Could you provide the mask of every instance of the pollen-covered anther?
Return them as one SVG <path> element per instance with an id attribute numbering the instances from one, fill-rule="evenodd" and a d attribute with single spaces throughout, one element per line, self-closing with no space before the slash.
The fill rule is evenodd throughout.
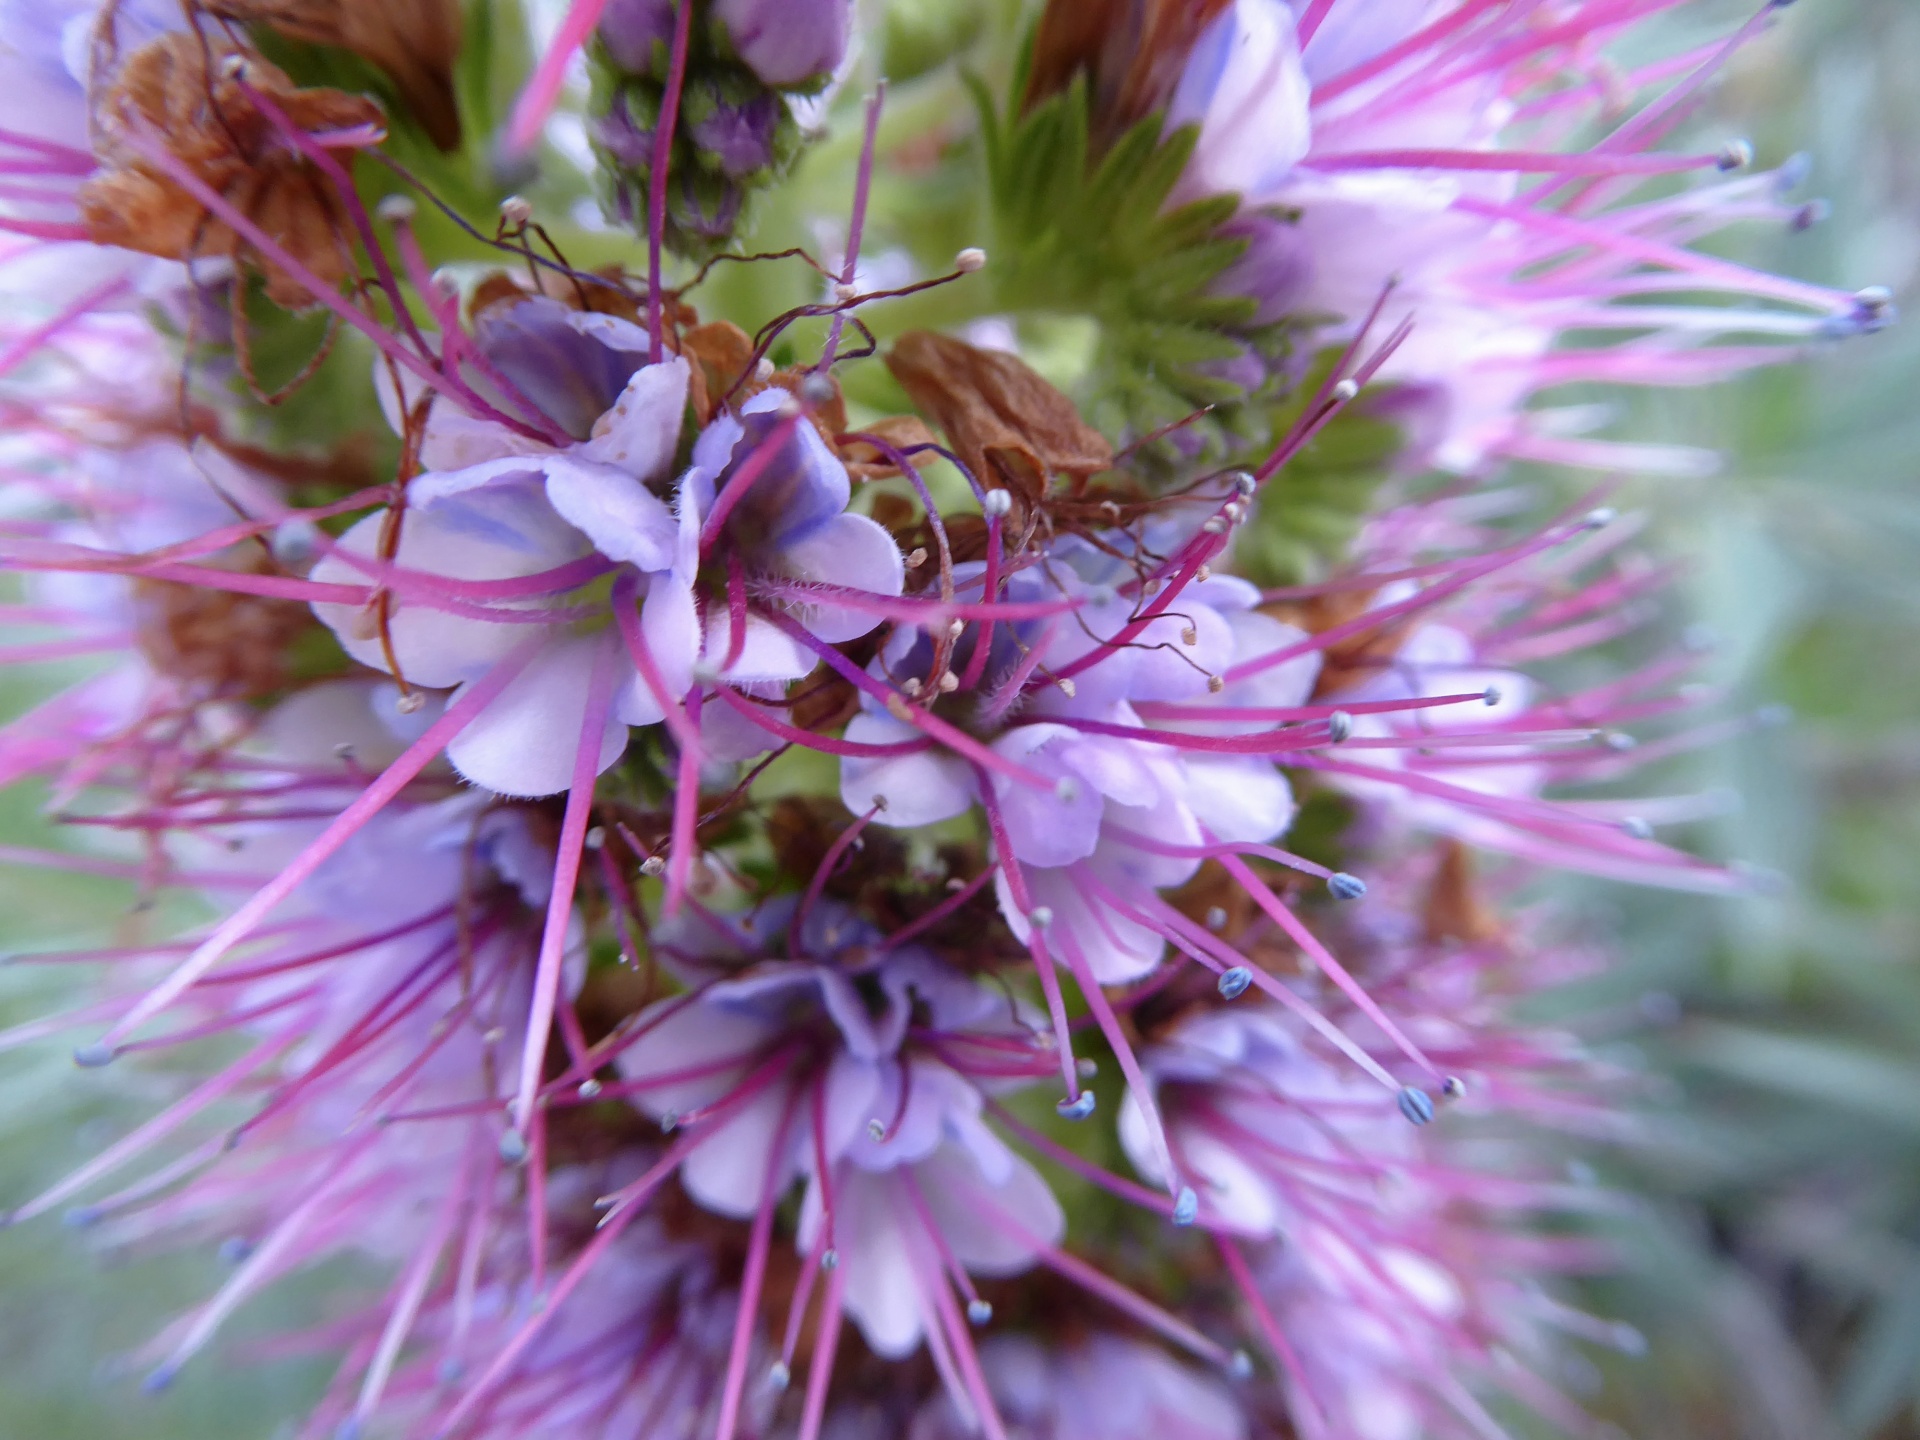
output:
<path id="1" fill-rule="evenodd" d="M 395 707 L 401 714 L 410 715 L 417 713 L 424 707 L 426 700 L 425 693 L 417 690 L 406 690 L 395 700 Z"/>
<path id="2" fill-rule="evenodd" d="M 1218 993 L 1225 999 L 1229 1001 L 1236 999 L 1252 985 L 1253 973 L 1250 968 L 1243 966 L 1234 966 L 1223 972 L 1217 982 Z"/>
<path id="3" fill-rule="evenodd" d="M 604 847 L 607 837 L 606 830 L 600 826 L 593 826 L 583 835 L 583 846 L 590 851 L 597 851 Z"/>
<path id="4" fill-rule="evenodd" d="M 1724 172 L 1731 172 L 1745 169 L 1754 162 L 1754 149 L 1751 143 L 1744 139 L 1734 139 L 1723 146 L 1716 160 L 1717 167 Z"/>
<path id="5" fill-rule="evenodd" d="M 1055 686 L 1066 699 L 1074 699 L 1078 689 L 1073 679 L 1069 677 L 1057 677 L 1054 682 Z"/>
<path id="6" fill-rule="evenodd" d="M 912 709 L 905 696 L 897 692 L 891 692 L 886 696 L 885 705 L 890 715 L 905 723 L 911 723 Z"/>
<path id="7" fill-rule="evenodd" d="M 1044 930 L 1051 925 L 1054 917 L 1050 907 L 1042 905 L 1035 907 L 1027 913 L 1027 918 L 1030 924 L 1037 930 Z"/>
<path id="8" fill-rule="evenodd" d="M 1408 1121 L 1417 1126 L 1425 1126 L 1435 1118 L 1435 1107 L 1431 1097 L 1423 1090 L 1413 1086 L 1405 1086 L 1398 1092 L 1397 1103 L 1401 1113 Z"/>
<path id="9" fill-rule="evenodd" d="M 995 489 L 987 492 L 982 500 L 982 512 L 989 518 L 1002 518 L 1010 513 L 1012 506 L 1012 494 L 1004 489 Z"/>
<path id="10" fill-rule="evenodd" d="M 769 1368 L 767 1375 L 767 1387 L 775 1393 L 784 1393 L 791 1384 L 791 1368 L 783 1361 L 776 1360 Z"/>
<path id="11" fill-rule="evenodd" d="M 639 867 L 640 873 L 649 877 L 657 877 L 665 873 L 667 863 L 663 857 L 655 855 L 644 858 Z"/>
<path id="12" fill-rule="evenodd" d="M 1216 933 L 1222 931 L 1226 927 L 1229 917 L 1227 912 L 1223 907 L 1213 906 L 1208 909 L 1203 920 L 1207 929 Z"/>
<path id="13" fill-rule="evenodd" d="M 1653 838 L 1655 832 L 1650 822 L 1643 817 L 1631 816 L 1620 821 L 1622 831 L 1634 839 L 1649 840 Z"/>
<path id="14" fill-rule="evenodd" d="M 965 247 L 955 254 L 953 265 L 956 271 L 963 274 L 976 273 L 985 267 L 988 258 L 985 250 L 978 247 Z"/>
<path id="15" fill-rule="evenodd" d="M 526 1138 L 517 1129 L 510 1129 L 502 1133 L 498 1143 L 498 1153 L 501 1160 L 507 1165 L 516 1166 L 523 1164 L 527 1161 L 530 1152 Z"/>
<path id="16" fill-rule="evenodd" d="M 1351 737 L 1353 730 L 1353 719 L 1350 713 L 1343 711 L 1334 711 L 1328 717 L 1328 738 L 1331 743 L 1343 743 Z"/>
<path id="17" fill-rule="evenodd" d="M 1611 507 L 1597 507 L 1584 516 L 1581 524 L 1584 528 L 1597 530 L 1613 523 L 1618 517 L 1618 512 Z"/>
<path id="18" fill-rule="evenodd" d="M 1356 381 L 1350 378 L 1339 380 L 1332 389 L 1332 397 L 1337 401 L 1343 403 L 1349 402 L 1356 398 L 1359 393 L 1360 387 Z"/>
<path id="19" fill-rule="evenodd" d="M 916 569 L 927 561 L 929 552 L 923 547 L 917 547 L 908 553 L 903 562 L 905 568 L 910 570 Z"/>
<path id="20" fill-rule="evenodd" d="M 1207 686 L 1210 693 L 1217 694 L 1224 692 L 1226 682 L 1222 676 L 1216 674 L 1212 674 L 1207 677 Z"/>
<path id="21" fill-rule="evenodd" d="M 838 397 L 838 391 L 833 381 L 825 375 L 811 372 L 801 380 L 798 386 L 799 397 L 808 406 L 816 409 L 830 404 Z"/>
<path id="22" fill-rule="evenodd" d="M 849 283 L 839 282 L 832 287 L 833 294 L 837 302 L 844 303 L 853 301 L 860 293 L 857 287 Z"/>
<path id="23" fill-rule="evenodd" d="M 1086 1119 L 1093 1114 L 1097 1104 L 1094 1092 L 1090 1090 L 1082 1090 L 1076 1099 L 1062 1099 L 1056 1103 L 1056 1111 L 1064 1118 L 1077 1121 Z"/>
<path id="24" fill-rule="evenodd" d="M 392 225 L 409 224 L 417 215 L 417 205 L 410 196 L 394 192 L 382 198 L 376 208 L 376 214 L 382 220 Z"/>
<path id="25" fill-rule="evenodd" d="M 1359 877 L 1343 872 L 1336 872 L 1328 876 L 1327 885 L 1329 891 L 1336 900 L 1349 901 L 1364 897 L 1367 892 L 1367 885 Z"/>
<path id="26" fill-rule="evenodd" d="M 1181 632 L 1181 640 L 1184 645 L 1191 647 L 1197 645 L 1199 637 L 1197 628 L 1189 624 Z"/>
<path id="27" fill-rule="evenodd" d="M 1242 470 L 1231 472 L 1227 477 L 1231 486 L 1243 498 L 1251 498 L 1258 488 L 1258 479 L 1249 472 Z"/>
<path id="28" fill-rule="evenodd" d="M 509 225 L 518 227 L 527 225 L 532 219 L 533 207 L 530 201 L 524 197 L 516 194 L 507 197 L 500 202 L 499 211 L 501 219 Z"/>
<path id="29" fill-rule="evenodd" d="M 1441 1091 L 1442 1097 L 1449 1101 L 1456 1101 L 1464 1097 L 1467 1088 L 1461 1077 L 1454 1075 L 1448 1075 L 1442 1082 Z"/>
<path id="30" fill-rule="evenodd" d="M 991 1322 L 994 1312 L 992 1305 L 983 1299 L 976 1298 L 968 1302 L 966 1309 L 968 1318 L 971 1324 L 981 1328 Z"/>
<path id="31" fill-rule="evenodd" d="M 924 688 L 922 681 L 917 677 L 909 677 L 901 683 L 901 690 L 909 697 L 918 699 L 923 692 Z"/>
<path id="32" fill-rule="evenodd" d="M 937 689 L 944 694 L 951 694 L 959 689 L 960 681 L 959 675 L 949 670 L 942 672 L 937 681 Z"/>
<path id="33" fill-rule="evenodd" d="M 576 1093 L 580 1099 L 589 1101 L 597 1098 L 602 1092 L 602 1083 L 598 1080 L 590 1077 L 578 1086 Z"/>

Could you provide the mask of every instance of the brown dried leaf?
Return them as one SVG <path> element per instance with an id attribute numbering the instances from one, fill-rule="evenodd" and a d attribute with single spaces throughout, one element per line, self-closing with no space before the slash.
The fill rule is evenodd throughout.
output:
<path id="1" fill-rule="evenodd" d="M 265 275 L 269 297 L 284 308 L 303 309 L 315 303 L 304 284 L 256 255 L 252 247 L 127 141 L 134 128 L 157 137 L 182 164 L 258 226 L 323 283 L 338 286 L 353 269 L 340 203 L 332 185 L 293 149 L 225 65 L 238 51 L 203 45 L 194 35 L 173 33 L 144 44 L 115 72 L 97 101 L 101 169 L 82 186 L 77 199 L 91 240 L 175 260 L 224 255 Z M 373 101 L 326 89 L 297 89 L 284 73 L 256 56 L 245 56 L 247 83 L 279 108 L 294 125 L 311 134 L 380 126 L 383 117 Z"/>
<path id="2" fill-rule="evenodd" d="M 1003 485 L 1030 508 L 1040 503 L 1049 479 L 1058 473 L 1083 478 L 1111 467 L 1114 452 L 1105 437 L 1082 420 L 1072 402 L 1020 359 L 1004 352 L 984 350 L 933 332 L 915 331 L 901 336 L 885 359 L 888 367 L 924 415 L 945 432 L 953 448 L 983 486 Z"/>
<path id="3" fill-rule="evenodd" d="M 881 419 L 863 427 L 860 433 L 874 436 L 897 451 L 908 451 L 920 446 L 936 443 L 936 436 L 918 416 L 896 416 Z M 868 480 L 900 474 L 898 467 L 870 442 L 842 435 L 838 437 L 841 458 L 855 479 Z"/>
<path id="4" fill-rule="evenodd" d="M 142 655 L 160 672 L 230 698 L 259 698 L 281 690 L 289 681 L 288 656 L 295 643 L 317 626 L 310 607 L 305 603 L 165 581 L 139 579 L 133 584 L 138 614 L 137 639 Z M 256 574 L 272 573 L 265 561 L 251 558 L 229 561 L 221 567 Z"/>
<path id="5" fill-rule="evenodd" d="M 204 13 L 243 24 L 264 24 L 289 39 L 351 51 L 389 76 L 410 111 L 438 147 L 449 152 L 460 146 L 461 126 L 451 78 L 461 43 L 462 14 L 459 0 L 201 0 Z"/>

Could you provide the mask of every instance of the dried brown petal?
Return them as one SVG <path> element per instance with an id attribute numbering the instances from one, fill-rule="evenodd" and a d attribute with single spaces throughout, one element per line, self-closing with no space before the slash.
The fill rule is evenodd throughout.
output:
<path id="1" fill-rule="evenodd" d="M 863 426 L 859 433 L 875 436 L 896 451 L 911 451 L 917 447 L 936 443 L 936 436 L 918 416 L 897 416 L 884 418 Z M 839 439 L 841 458 L 855 479 L 868 480 L 899 474 L 898 467 L 871 443 L 842 435 Z"/>
<path id="2" fill-rule="evenodd" d="M 1504 932 L 1497 913 L 1480 898 L 1475 883 L 1472 857 L 1464 846 L 1453 840 L 1440 841 L 1440 859 L 1423 903 L 1424 938 L 1433 945 L 1449 939 L 1472 944 L 1496 939 Z"/>
<path id="3" fill-rule="evenodd" d="M 269 297 L 284 308 L 303 309 L 315 303 L 305 285 L 259 258 L 252 247 L 128 141 L 134 132 L 154 136 L 171 154 L 324 283 L 338 286 L 352 270 L 339 199 L 329 181 L 297 153 L 247 93 L 247 85 L 268 98 L 294 125 L 312 134 L 380 126 L 383 117 L 373 101 L 326 89 L 298 89 L 282 71 L 255 56 L 246 56 L 246 87 L 225 69 L 235 50 L 202 44 L 196 36 L 174 33 L 148 42 L 115 71 L 96 104 L 101 169 L 80 188 L 79 208 L 92 240 L 170 259 L 227 256 L 264 274 Z"/>
<path id="4" fill-rule="evenodd" d="M 1023 109 L 1028 109 L 1068 87 L 1077 74 L 1086 74 L 1092 95 L 1091 141 L 1097 155 L 1135 123 L 1168 106 L 1195 40 L 1231 0 L 1051 0 L 1037 28 Z"/>
<path id="5" fill-rule="evenodd" d="M 1048 480 L 1059 473 L 1082 479 L 1111 467 L 1114 453 L 1105 438 L 1082 419 L 1071 401 L 1022 361 L 1008 353 L 980 349 L 949 337 L 922 330 L 902 335 L 885 359 L 889 369 L 928 419 L 945 432 L 954 450 L 984 486 L 1004 486 L 1029 507 L 1041 501 Z"/>
<path id="6" fill-rule="evenodd" d="M 210 693 L 231 698 L 260 698 L 282 689 L 290 678 L 288 663 L 296 642 L 318 627 L 310 607 L 304 603 L 171 582 L 140 579 L 134 585 L 139 616 L 138 642 L 143 655 L 159 672 L 206 688 Z M 250 573 L 268 573 L 265 564 L 235 566 Z"/>
<path id="7" fill-rule="evenodd" d="M 458 0 L 201 0 L 204 13 L 243 24 L 263 24 L 290 39 L 350 51 L 380 69 L 392 81 L 405 104 L 436 145 L 449 152 L 460 145 L 461 127 L 451 76 L 461 42 L 461 7 Z"/>

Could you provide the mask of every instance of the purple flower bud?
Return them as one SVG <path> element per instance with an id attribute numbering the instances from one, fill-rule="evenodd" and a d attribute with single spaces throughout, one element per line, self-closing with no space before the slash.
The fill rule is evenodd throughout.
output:
<path id="1" fill-rule="evenodd" d="M 598 37 L 612 63 L 619 69 L 627 73 L 650 74 L 662 69 L 674 31 L 675 8 L 673 0 L 608 0 L 598 26 Z"/>
<path id="2" fill-rule="evenodd" d="M 649 105 L 649 97 L 636 92 L 636 87 L 622 87 L 611 96 L 604 114 L 595 117 L 592 123 L 593 137 L 616 169 L 644 170 L 650 167 L 657 100 Z"/>
<path id="3" fill-rule="evenodd" d="M 704 77 L 690 84 L 681 112 L 687 136 L 700 152 L 701 162 L 734 177 L 746 177 L 771 166 L 776 158 L 776 143 L 785 108 L 779 96 L 743 76 Z"/>
<path id="4" fill-rule="evenodd" d="M 739 58 L 766 84 L 777 87 L 800 86 L 832 74 L 846 53 L 851 19 L 851 0 L 716 0 L 712 11 L 717 22 L 724 27 Z"/>

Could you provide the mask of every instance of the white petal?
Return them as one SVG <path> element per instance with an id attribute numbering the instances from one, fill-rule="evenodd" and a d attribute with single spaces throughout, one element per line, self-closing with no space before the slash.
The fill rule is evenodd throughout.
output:
<path id="1" fill-rule="evenodd" d="M 744 1219 L 757 1212 L 771 1172 L 776 1192 L 790 1182 L 796 1127 L 790 1122 L 790 1086 L 776 1083 L 758 1093 L 690 1150 L 680 1169 L 682 1185 L 697 1202 L 713 1213 Z"/>
<path id="2" fill-rule="evenodd" d="M 904 561 L 891 534 L 871 518 L 856 514 L 840 514 L 800 539 L 784 541 L 778 550 L 782 568 L 794 578 L 831 584 L 887 597 L 899 597 L 904 585 Z M 797 617 L 813 634 L 830 643 L 839 643 L 865 635 L 885 620 L 877 612 L 826 602 L 793 605 Z"/>
<path id="3" fill-rule="evenodd" d="M 645 571 L 664 571 L 673 563 L 678 527 L 671 510 L 636 478 L 610 465 L 593 463 L 567 456 L 553 456 L 547 461 L 545 494 L 558 514 L 586 535 L 600 553 L 613 560 L 632 564 Z"/>
<path id="4" fill-rule="evenodd" d="M 1291 824 L 1296 809 L 1287 777 L 1273 763 L 1253 757 L 1227 756 L 1202 757 L 1190 754 L 1185 758 L 1188 777 L 1187 802 L 1197 819 L 1219 840 L 1239 842 L 1265 842 L 1283 833 Z"/>
<path id="5" fill-rule="evenodd" d="M 890 826 L 913 827 L 932 824 L 966 813 L 975 802 L 973 772 L 965 762 L 933 745 L 924 750 L 895 757 L 844 756 L 841 767 L 841 795 L 843 803 L 856 814 L 864 814 L 883 796 L 887 805 L 877 819 Z M 918 730 L 889 716 L 860 713 L 849 722 L 843 737 L 862 744 L 891 744 L 923 738 Z"/>
<path id="6" fill-rule="evenodd" d="M 463 499 L 405 514 L 395 560 L 404 568 L 451 579 L 486 580 L 510 578 L 542 572 L 578 556 L 577 541 L 554 544 L 557 535 L 536 530 L 504 542 L 483 514 L 499 507 Z M 389 606 L 387 631 L 402 674 L 412 683 L 438 689 L 476 678 L 533 632 L 525 624 L 488 621 L 454 614 L 413 598 L 395 598 Z M 373 615 L 361 605 L 315 603 L 315 615 L 334 630 L 347 654 L 372 668 L 387 670 L 388 662 Z M 338 542 L 340 549 L 370 559 L 378 556 L 386 512 L 379 512 L 359 520 Z M 311 578 L 324 583 L 367 585 L 368 573 L 331 554 L 316 564 Z M 536 608 L 524 601 L 519 608 Z"/>
<path id="7" fill-rule="evenodd" d="M 815 657 L 777 625 L 749 610 L 740 655 L 730 664 L 726 663 L 732 640 L 732 616 L 727 607 L 715 603 L 708 614 L 703 657 L 707 664 L 722 668 L 727 679 L 736 683 L 795 680 L 812 672 L 817 663 Z"/>
<path id="8" fill-rule="evenodd" d="M 633 375 L 615 405 L 594 423 L 593 437 L 578 449 L 584 459 L 616 467 L 643 482 L 664 475 L 677 450 L 688 390 L 688 365 L 684 358 L 675 355 L 657 364 L 644 366 Z"/>
<path id="9" fill-rule="evenodd" d="M 618 642 L 604 633 L 598 636 L 554 638 L 448 746 L 447 757 L 464 778 L 503 795 L 535 797 L 563 792 L 571 786 L 596 656 Z M 625 750 L 627 730 L 610 702 L 600 720 L 596 774 L 610 768 Z"/>

